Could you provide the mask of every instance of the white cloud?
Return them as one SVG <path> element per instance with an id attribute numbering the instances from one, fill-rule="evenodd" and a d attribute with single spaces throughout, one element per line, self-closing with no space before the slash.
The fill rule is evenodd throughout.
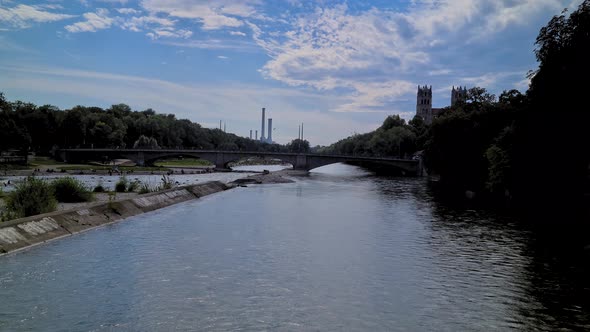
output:
<path id="1" fill-rule="evenodd" d="M 229 59 L 227 56 L 219 55 L 216 57 L 223 60 L 228 59 Z"/>
<path id="2" fill-rule="evenodd" d="M 179 47 L 190 48 L 202 49 L 223 50 L 231 50 L 243 52 L 260 52 L 259 48 L 254 43 L 245 41 L 236 41 L 229 43 L 225 40 L 217 39 L 212 39 L 200 40 L 192 39 L 185 41 L 160 41 L 161 44 Z"/>
<path id="3" fill-rule="evenodd" d="M 172 28 L 168 27 L 159 28 L 155 29 L 151 32 L 150 32 L 145 35 L 149 37 L 154 40 L 161 38 L 182 38 L 186 39 L 191 37 L 193 33 L 189 30 L 182 29 L 176 30 Z"/>
<path id="4" fill-rule="evenodd" d="M 397 71 L 404 71 L 418 64 L 425 64 L 429 61 L 427 53 L 409 48 L 407 42 L 398 32 L 397 27 L 387 15 L 383 16 L 376 9 L 356 15 L 349 14 L 346 5 L 340 5 L 333 8 L 324 9 L 318 8 L 313 14 L 300 17 L 294 22 L 291 30 L 283 32 L 282 39 L 268 36 L 255 24 L 249 22 L 254 34 L 254 38 L 273 58 L 262 67 L 262 72 L 265 77 L 281 81 L 294 86 L 306 85 L 321 90 L 347 89 L 351 101 L 332 110 L 342 112 L 362 112 L 391 111 L 388 105 L 393 100 L 414 89 L 414 84 L 393 75 Z"/>
<path id="5" fill-rule="evenodd" d="M 115 10 L 121 14 L 128 15 L 135 14 L 139 14 L 141 11 L 131 8 L 118 8 Z"/>
<path id="6" fill-rule="evenodd" d="M 116 20 L 108 16 L 109 12 L 108 9 L 98 8 L 95 13 L 86 13 L 82 16 L 87 20 L 83 21 L 74 23 L 74 24 L 65 26 L 66 30 L 71 33 L 88 32 L 95 32 L 99 30 L 110 28 Z"/>
<path id="7" fill-rule="evenodd" d="M 121 28 L 133 31 L 138 32 L 155 25 L 157 26 L 170 28 L 174 26 L 176 22 L 172 20 L 167 18 L 163 18 L 152 16 L 144 16 L 140 17 L 132 17 L 126 20 L 121 24 Z"/>
<path id="8" fill-rule="evenodd" d="M 499 72 L 487 73 L 479 76 L 469 77 L 464 77 L 460 79 L 462 82 L 471 86 L 476 86 L 489 88 L 490 87 L 496 87 L 498 83 L 507 80 L 505 79 L 517 80 L 517 82 L 521 82 L 526 75 L 527 72 L 521 71 L 509 72 Z"/>
<path id="9" fill-rule="evenodd" d="M 230 31 L 230 33 L 229 31 L 230 35 L 239 36 L 246 36 L 246 33 L 239 31 Z"/>
<path id="10" fill-rule="evenodd" d="M 202 23 L 202 29 L 207 30 L 214 30 L 227 27 L 238 27 L 244 24 L 241 18 L 248 18 L 256 13 L 255 6 L 259 4 L 260 0 L 219 0 L 214 2 L 203 0 L 143 0 L 140 5 L 146 10 L 153 13 L 162 13 L 174 17 L 188 19 L 195 19 Z"/>
<path id="11" fill-rule="evenodd" d="M 129 0 L 93 0 L 95 1 L 104 3 L 117 4 L 125 5 L 128 1 Z"/>
<path id="12" fill-rule="evenodd" d="M 5 24 L 11 27 L 22 29 L 30 27 L 32 23 L 44 23 L 57 21 L 75 17 L 75 15 L 53 13 L 46 11 L 43 7 L 37 6 L 31 6 L 20 4 L 15 7 L 9 8 L 0 8 L 0 23 Z M 50 7 L 44 7 L 48 9 L 54 9 Z"/>
<path id="13" fill-rule="evenodd" d="M 432 70 L 428 72 L 428 75 L 432 76 L 447 75 L 452 73 L 452 70 L 450 69 L 435 69 L 437 70 Z"/>

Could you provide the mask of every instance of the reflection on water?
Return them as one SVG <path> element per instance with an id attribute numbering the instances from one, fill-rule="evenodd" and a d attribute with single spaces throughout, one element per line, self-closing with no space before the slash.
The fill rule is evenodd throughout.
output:
<path id="1" fill-rule="evenodd" d="M 118 224 L 0 258 L 0 298 L 4 299 L 0 313 L 0 330 L 237 330 L 443 330 L 555 330 L 561 328 L 581 330 L 590 328 L 589 282 L 584 259 L 577 255 L 555 251 L 540 242 L 535 233 L 518 221 L 475 210 L 457 211 L 440 204 L 432 195 L 422 179 L 383 178 L 350 166 L 332 165 L 298 178 L 295 184 L 252 186 L 237 189 L 143 215 Z"/>

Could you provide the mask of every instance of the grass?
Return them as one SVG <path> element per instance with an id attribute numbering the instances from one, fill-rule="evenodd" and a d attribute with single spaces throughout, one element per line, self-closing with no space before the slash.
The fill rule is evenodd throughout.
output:
<path id="1" fill-rule="evenodd" d="M 31 168 L 33 168 L 32 167 L 28 165 L 10 164 L 4 164 L 0 165 L 0 172 L 18 170 L 27 170 Z"/>
<path id="2" fill-rule="evenodd" d="M 185 167 L 194 166 L 212 166 L 212 165 L 209 161 L 200 159 L 192 158 L 184 158 L 182 159 L 167 159 L 158 161 L 155 163 L 153 163 L 157 166 L 168 167 L 180 167 L 187 166 Z"/>
<path id="3" fill-rule="evenodd" d="M 44 157 L 36 156 L 34 157 L 30 157 L 29 160 L 29 165 L 33 167 L 39 166 L 52 165 L 56 165 L 65 164 L 62 162 L 60 162 L 48 157 Z"/>

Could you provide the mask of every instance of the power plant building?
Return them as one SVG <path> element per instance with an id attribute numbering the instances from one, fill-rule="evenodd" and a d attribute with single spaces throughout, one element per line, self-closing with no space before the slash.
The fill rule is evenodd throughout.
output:
<path id="1" fill-rule="evenodd" d="M 272 118 L 268 118 L 268 130 L 267 137 L 265 137 L 265 108 L 262 108 L 262 113 L 261 130 L 260 141 L 266 143 L 272 144 L 273 143 L 272 138 Z M 258 140 L 258 137 L 256 137 L 256 140 Z"/>

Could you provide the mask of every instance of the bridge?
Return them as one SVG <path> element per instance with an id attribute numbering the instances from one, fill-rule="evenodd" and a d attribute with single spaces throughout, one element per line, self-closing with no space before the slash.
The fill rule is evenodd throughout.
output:
<path id="1" fill-rule="evenodd" d="M 152 165 L 156 160 L 177 157 L 191 157 L 209 161 L 220 169 L 227 169 L 229 163 L 250 157 L 258 157 L 278 159 L 292 165 L 294 169 L 309 170 L 323 166 L 340 162 L 363 165 L 369 163 L 391 168 L 398 170 L 403 174 L 412 175 L 419 175 L 421 168 L 420 161 L 392 158 L 313 154 L 266 152 L 256 151 L 233 151 L 154 149 L 62 149 L 56 151 L 56 157 L 62 161 L 71 163 L 120 159 L 128 159 L 141 166 L 146 165 Z"/>

